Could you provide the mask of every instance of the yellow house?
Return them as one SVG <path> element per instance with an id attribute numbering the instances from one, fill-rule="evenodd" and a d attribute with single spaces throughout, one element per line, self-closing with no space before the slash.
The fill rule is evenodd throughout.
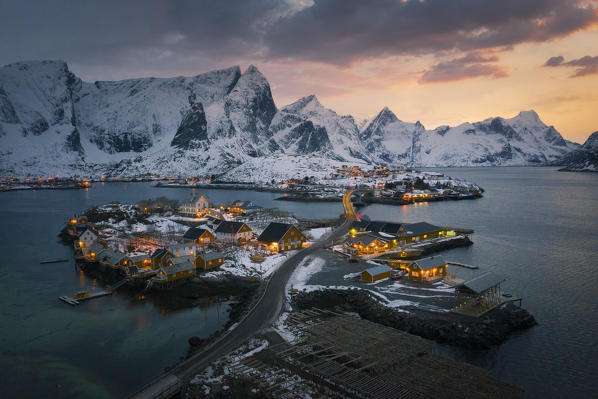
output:
<path id="1" fill-rule="evenodd" d="M 441 279 L 446 276 L 447 264 L 441 255 L 420 259 L 411 263 L 407 267 L 409 274 L 409 279 L 415 281 L 433 281 Z"/>
<path id="2" fill-rule="evenodd" d="M 371 234 L 362 234 L 357 236 L 348 238 L 344 244 L 344 249 L 347 254 L 360 256 L 379 254 L 387 251 L 392 248 L 392 240 L 387 240 Z"/>
<path id="3" fill-rule="evenodd" d="M 194 265 L 186 258 L 173 258 L 168 261 L 169 266 L 162 267 L 155 278 L 159 281 L 169 282 L 192 278 L 196 273 Z"/>
<path id="4" fill-rule="evenodd" d="M 392 270 L 390 267 L 383 265 L 379 265 L 366 270 L 361 273 L 361 277 L 362 281 L 368 282 L 372 283 L 386 278 L 389 278 Z"/>
<path id="5" fill-rule="evenodd" d="M 199 253 L 195 260 L 195 264 L 198 269 L 211 269 L 219 266 L 223 264 L 224 258 L 224 254 L 217 252 L 210 252 L 208 253 Z"/>
<path id="6" fill-rule="evenodd" d="M 291 224 L 271 222 L 258 238 L 258 242 L 266 246 L 271 252 L 275 252 L 298 249 L 302 248 L 303 244 L 307 239 L 306 237 L 298 228 Z"/>

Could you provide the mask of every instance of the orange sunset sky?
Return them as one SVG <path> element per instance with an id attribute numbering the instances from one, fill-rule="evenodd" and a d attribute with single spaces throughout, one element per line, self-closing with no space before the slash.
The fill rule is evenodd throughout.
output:
<path id="1" fill-rule="evenodd" d="M 582 143 L 598 126 L 598 0 L 355 0 L 157 1 L 132 0 L 126 2 L 111 0 L 102 2 L 58 0 L 50 3 L 1 2 L 0 64 L 33 59 L 64 59 L 75 74 L 87 81 L 110 80 L 148 76 L 164 77 L 196 74 L 214 69 L 254 64 L 269 80 L 276 104 L 281 107 L 309 94 L 316 94 L 322 104 L 342 114 L 352 114 L 357 120 L 372 117 L 387 105 L 402 121 L 420 121 L 428 128 L 476 121 L 495 116 L 512 117 L 522 110 L 535 109 L 546 124 L 555 126 L 565 138 Z"/>

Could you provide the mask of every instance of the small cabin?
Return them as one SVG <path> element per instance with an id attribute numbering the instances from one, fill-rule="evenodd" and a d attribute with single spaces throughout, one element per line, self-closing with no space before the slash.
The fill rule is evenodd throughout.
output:
<path id="1" fill-rule="evenodd" d="M 368 282 L 372 283 L 390 277 L 392 269 L 390 267 L 383 265 L 379 265 L 366 270 L 361 273 L 361 277 L 362 281 Z"/>
<path id="2" fill-rule="evenodd" d="M 198 245 L 206 245 L 215 241 L 215 237 L 209 230 L 197 227 L 192 227 L 184 234 L 183 239 L 187 242 L 192 242 Z"/>
<path id="3" fill-rule="evenodd" d="M 259 243 L 266 246 L 270 251 L 274 252 L 299 249 L 302 248 L 303 244 L 307 239 L 305 235 L 295 226 L 291 224 L 271 222 L 257 239 Z"/>
<path id="4" fill-rule="evenodd" d="M 417 260 L 408 265 L 407 269 L 409 273 L 409 279 L 415 281 L 433 281 L 441 279 L 446 276 L 447 268 L 447 263 L 442 256 L 437 255 L 437 256 L 430 257 Z"/>
<path id="5" fill-rule="evenodd" d="M 219 266 L 223 264 L 224 259 L 224 255 L 219 252 L 210 252 L 208 253 L 199 253 L 195 260 L 195 264 L 198 269 L 203 269 L 205 270 L 214 268 Z"/>
<path id="6" fill-rule="evenodd" d="M 250 240 L 253 236 L 253 232 L 251 228 L 246 224 L 242 222 L 228 221 L 222 221 L 218 226 L 215 231 L 217 239 L 221 241 L 228 242 L 245 242 Z"/>

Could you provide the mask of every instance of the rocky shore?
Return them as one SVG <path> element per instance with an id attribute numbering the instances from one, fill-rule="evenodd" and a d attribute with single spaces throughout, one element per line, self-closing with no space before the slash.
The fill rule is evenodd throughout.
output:
<path id="1" fill-rule="evenodd" d="M 532 327 L 537 324 L 535 318 L 524 309 L 511 304 L 495 309 L 483 316 L 478 318 L 469 317 L 451 313 L 440 313 L 422 310 L 417 308 L 409 308 L 407 312 L 401 312 L 385 306 L 380 303 L 364 290 L 340 290 L 328 289 L 323 291 L 301 292 L 294 295 L 292 299 L 293 307 L 300 310 L 313 307 L 344 312 L 354 312 L 364 319 L 442 343 L 473 349 L 487 349 L 502 343 L 514 332 Z"/>

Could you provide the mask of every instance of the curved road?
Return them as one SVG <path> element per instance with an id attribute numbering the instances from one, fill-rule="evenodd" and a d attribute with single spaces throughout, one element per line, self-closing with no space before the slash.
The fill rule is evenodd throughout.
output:
<path id="1" fill-rule="evenodd" d="M 178 365 L 167 374 L 163 375 L 149 384 L 133 396 L 134 399 L 151 398 L 169 398 L 179 391 L 184 381 L 192 377 L 215 361 L 231 352 L 259 332 L 268 327 L 277 320 L 282 310 L 287 282 L 298 264 L 308 256 L 325 246 L 325 242 L 337 239 L 348 232 L 349 222 L 355 219 L 355 212 L 351 203 L 350 198 L 354 190 L 349 190 L 343 196 L 343 205 L 345 209 L 346 220 L 324 240 L 319 240 L 309 247 L 298 252 L 283 262 L 267 283 L 266 290 L 256 304 L 234 329 L 224 335 L 201 352 L 194 355 Z"/>

